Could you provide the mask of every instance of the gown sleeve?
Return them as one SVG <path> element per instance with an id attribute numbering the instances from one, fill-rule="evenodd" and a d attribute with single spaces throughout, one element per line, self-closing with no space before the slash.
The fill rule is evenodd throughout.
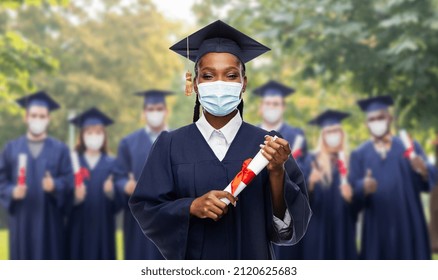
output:
<path id="1" fill-rule="evenodd" d="M 273 224 L 273 235 L 270 240 L 278 245 L 293 245 L 299 242 L 306 232 L 312 213 L 309 203 L 304 176 L 293 157 L 289 157 L 285 164 L 284 189 L 284 198 L 286 206 L 292 221 L 290 226 L 292 234 L 288 239 L 284 239 L 284 234 L 283 236 Z"/>
<path id="2" fill-rule="evenodd" d="M 61 152 L 60 161 L 58 162 L 59 166 L 58 173 L 53 177 L 55 188 L 53 195 L 57 202 L 57 206 L 60 208 L 67 208 L 69 205 L 69 200 L 72 196 L 74 188 L 74 177 L 71 162 L 69 150 L 64 144 L 61 148 Z"/>
<path id="3" fill-rule="evenodd" d="M 422 148 L 418 142 L 414 142 L 414 145 L 416 154 L 422 158 L 426 164 L 426 165 L 428 172 L 428 176 L 427 180 L 425 180 L 418 174 L 417 173 L 415 177 L 416 185 L 420 187 L 421 191 L 428 192 L 430 191 L 437 185 L 438 181 L 438 174 L 436 167 L 429 162 Z"/>
<path id="4" fill-rule="evenodd" d="M 353 198 L 356 208 L 357 206 L 358 211 L 363 208 L 365 204 L 366 198 L 364 191 L 364 180 L 365 176 L 364 172 L 364 168 L 362 165 L 358 151 L 352 151 L 350 159 L 350 165 L 348 177 L 348 180 L 353 190 Z"/>
<path id="5" fill-rule="evenodd" d="M 129 178 L 129 173 L 132 169 L 130 165 L 131 161 L 130 157 L 128 144 L 126 139 L 124 139 L 120 142 L 119 146 L 115 165 L 114 170 L 114 179 L 115 187 L 118 191 L 119 194 L 124 195 L 124 188 Z"/>
<path id="6" fill-rule="evenodd" d="M 173 179 L 171 160 L 171 137 L 169 133 L 164 130 L 153 145 L 134 192 L 129 201 L 129 206 L 133 215 L 139 224 L 143 232 L 157 247 L 166 259 L 184 259 L 186 254 L 190 215 L 190 206 L 195 198 L 180 198 L 174 187 L 175 183 Z"/>
<path id="7" fill-rule="evenodd" d="M 11 166 L 10 159 L 10 148 L 8 143 L 3 150 L 0 155 L 0 204 L 10 213 L 12 213 L 13 205 L 13 200 L 12 195 L 13 189 L 15 185 L 13 182 Z"/>

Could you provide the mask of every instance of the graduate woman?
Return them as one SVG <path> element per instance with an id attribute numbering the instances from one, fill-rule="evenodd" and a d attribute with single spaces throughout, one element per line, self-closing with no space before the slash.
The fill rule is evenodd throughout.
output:
<path id="1" fill-rule="evenodd" d="M 269 49 L 221 21 L 216 21 L 174 45 L 171 49 L 195 62 L 194 85 L 196 96 L 194 123 L 171 132 L 163 132 L 153 146 L 129 205 L 134 215 L 146 236 L 155 243 L 166 259 L 273 259 L 271 242 L 287 245 L 296 244 L 305 233 L 311 214 L 303 176 L 290 154 L 289 143 L 283 139 L 266 136 L 267 132 L 242 121 L 243 104 L 241 99 L 246 87 L 245 63 L 263 53 Z M 243 161 L 256 155 L 261 148 L 269 162 L 268 166 L 258 175 L 238 197 L 238 201 L 229 193 L 223 190 L 241 169 Z M 222 201 L 224 197 L 232 202 L 229 207 Z M 200 104 L 204 113 L 199 118 Z"/>
<path id="2" fill-rule="evenodd" d="M 0 202 L 7 210 L 9 221 L 9 235 L 10 259 L 66 259 L 65 250 L 64 217 L 67 206 L 67 199 L 73 190 L 73 176 L 68 147 L 60 141 L 49 136 L 47 130 L 52 112 L 60 107 L 46 92 L 40 91 L 17 100 L 18 104 L 26 109 L 26 115 L 27 133 L 20 137 L 7 143 L 0 157 Z"/>
<path id="3" fill-rule="evenodd" d="M 316 152 L 307 157 L 305 171 L 307 178 L 309 197 L 313 213 L 306 236 L 303 239 L 303 258 L 308 259 L 357 259 L 355 236 L 356 219 L 357 213 L 352 196 L 352 189 L 347 180 L 348 164 L 347 138 L 341 124 L 342 120 L 348 117 L 347 113 L 331 110 L 327 110 L 314 119 L 309 123 L 321 127 L 320 138 Z"/>
<path id="4" fill-rule="evenodd" d="M 115 215 L 122 205 L 121 197 L 113 183 L 113 171 L 116 159 L 108 155 L 107 146 L 108 137 L 105 127 L 112 124 L 112 120 L 96 108 L 92 108 L 73 118 L 70 122 L 81 128 L 76 150 L 79 166 L 79 172 L 76 170 L 76 183 L 74 194 L 71 199 L 72 209 L 68 217 L 67 230 L 69 249 L 69 255 L 70 259 L 104 260 L 115 259 Z"/>

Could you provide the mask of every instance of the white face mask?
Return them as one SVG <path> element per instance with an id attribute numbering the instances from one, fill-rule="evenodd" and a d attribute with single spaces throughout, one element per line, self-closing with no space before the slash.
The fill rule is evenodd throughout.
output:
<path id="1" fill-rule="evenodd" d="M 371 134 L 377 137 L 381 137 L 386 134 L 386 133 L 388 129 L 388 121 L 386 120 L 380 120 L 376 121 L 368 122 L 368 126 L 371 132 Z"/>
<path id="2" fill-rule="evenodd" d="M 199 99 L 200 103 L 205 110 L 211 114 L 215 116 L 225 116 L 229 114 L 235 110 L 241 101 L 240 95 L 243 87 L 243 83 L 217 81 L 215 82 L 207 82 L 198 84 L 199 95 Z"/>
<path id="3" fill-rule="evenodd" d="M 336 148 L 339 147 L 341 143 L 342 137 L 341 133 L 337 132 L 335 133 L 329 133 L 324 136 L 325 143 L 326 143 L 328 147 L 332 148 Z"/>
<path id="4" fill-rule="evenodd" d="M 156 111 L 152 112 L 148 112 L 146 115 L 147 124 L 151 127 L 159 127 L 163 124 L 165 116 L 165 112 L 163 111 Z"/>
<path id="5" fill-rule="evenodd" d="M 46 130 L 49 122 L 48 119 L 29 119 L 28 124 L 29 131 L 34 135 L 39 135 L 43 134 Z"/>
<path id="6" fill-rule="evenodd" d="M 104 141 L 104 135 L 102 134 L 88 134 L 84 135 L 84 143 L 87 149 L 95 151 L 97 151 L 101 149 L 103 145 Z"/>
<path id="7" fill-rule="evenodd" d="M 266 108 L 262 110 L 263 118 L 267 123 L 273 124 L 278 122 L 281 118 L 283 113 L 282 110 L 278 109 L 268 108 Z"/>

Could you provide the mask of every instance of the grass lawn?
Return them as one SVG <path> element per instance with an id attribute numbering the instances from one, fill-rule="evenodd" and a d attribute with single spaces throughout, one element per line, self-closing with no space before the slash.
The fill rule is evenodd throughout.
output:
<path id="1" fill-rule="evenodd" d="M 0 232 L 0 260 L 5 260 L 9 259 L 9 255 L 8 236 L 8 231 L 5 229 L 1 229 Z"/>
<path id="2" fill-rule="evenodd" d="M 4 229 L 0 231 L 0 260 L 7 260 L 9 254 L 8 249 L 8 231 Z M 123 234 L 121 230 L 118 230 L 116 234 L 116 238 L 117 258 L 119 260 L 123 260 Z M 433 257 L 434 260 L 438 260 L 438 254 L 434 254 Z"/>
<path id="3" fill-rule="evenodd" d="M 8 231 L 5 229 L 0 229 L 0 260 L 5 260 L 9 259 L 9 255 L 8 236 Z M 121 230 L 118 230 L 116 234 L 117 257 L 118 261 L 123 259 L 123 235 Z"/>

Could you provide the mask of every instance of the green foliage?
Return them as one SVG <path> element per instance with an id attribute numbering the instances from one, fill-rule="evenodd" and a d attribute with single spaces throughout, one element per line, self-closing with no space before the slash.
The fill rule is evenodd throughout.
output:
<path id="1" fill-rule="evenodd" d="M 90 14 L 86 2 L 84 6 L 72 4 L 65 7 L 54 9 L 47 7 L 28 7 L 20 10 L 16 19 L 11 19 L 17 30 L 38 44 L 47 48 L 60 63 L 57 73 L 36 73 L 31 77 L 37 87 L 46 89 L 58 101 L 62 104 L 62 109 L 54 113 L 50 130 L 53 135 L 65 141 L 68 137 L 67 120 L 68 114 L 72 111 L 77 113 L 92 106 L 97 106 L 116 120 L 116 124 L 110 127 L 110 148 L 115 153 L 119 141 L 123 136 L 144 125 L 141 115 L 143 100 L 132 93 L 151 88 L 168 89 L 176 89 L 178 93 L 182 92 L 183 61 L 173 55 L 168 49 L 179 29 L 179 24 L 167 21 L 149 0 L 133 2 L 130 6 L 120 6 L 121 1 L 106 1 L 104 9 Z M 188 124 L 191 112 L 184 117 L 178 110 L 175 117 L 172 111 L 171 119 L 180 124 Z M 169 98 L 169 108 L 173 107 L 176 98 Z"/>
<path id="2" fill-rule="evenodd" d="M 276 1 L 265 0 L 243 1 L 232 0 L 228 1 L 210 1 L 199 3 L 195 6 L 194 11 L 202 22 L 209 22 L 221 15 L 222 19 L 268 44 L 273 49 L 268 56 L 269 63 L 260 69 L 256 69 L 259 74 L 253 79 L 256 85 L 270 77 L 297 86 L 298 90 L 290 105 L 295 118 L 288 114 L 289 120 L 293 123 L 297 117 L 309 120 L 311 116 L 329 106 L 350 111 L 355 115 L 347 127 L 353 137 L 352 142 L 356 144 L 367 136 L 362 124 L 362 115 L 355 105 L 355 100 L 363 97 L 384 94 L 391 94 L 396 101 L 395 111 L 398 121 L 395 127 L 407 127 L 431 150 L 430 138 L 437 130 L 438 116 L 435 111 L 438 106 L 438 38 L 436 34 L 438 27 L 437 1 L 389 0 L 360 1 L 350 0 L 319 0 L 297 1 L 280 0 Z M 310 129 L 311 139 L 317 133 Z"/>

